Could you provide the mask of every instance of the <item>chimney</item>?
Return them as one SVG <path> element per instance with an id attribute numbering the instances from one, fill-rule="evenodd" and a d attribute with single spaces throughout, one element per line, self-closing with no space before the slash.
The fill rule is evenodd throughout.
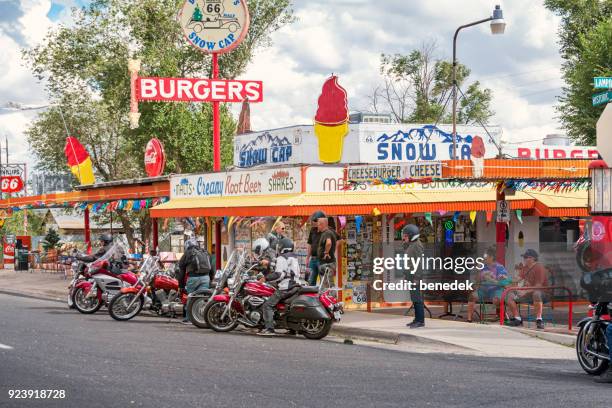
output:
<path id="1" fill-rule="evenodd" d="M 237 128 L 237 134 L 251 133 L 250 112 L 250 105 L 248 100 L 244 100 L 242 105 L 241 110 L 238 121 Z"/>

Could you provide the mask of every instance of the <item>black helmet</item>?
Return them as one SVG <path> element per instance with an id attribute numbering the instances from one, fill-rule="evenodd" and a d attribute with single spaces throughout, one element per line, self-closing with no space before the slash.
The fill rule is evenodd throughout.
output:
<path id="1" fill-rule="evenodd" d="M 106 244 L 112 243 L 113 239 L 110 233 L 103 233 L 105 234 L 101 234 L 98 238 L 98 240 L 103 242 Z"/>
<path id="2" fill-rule="evenodd" d="M 310 218 L 310 221 L 315 221 L 321 218 L 325 218 L 326 216 L 324 212 L 319 210 L 313 213 Z"/>
<path id="3" fill-rule="evenodd" d="M 294 250 L 294 242 L 290 239 L 286 237 L 284 237 L 278 241 L 278 252 L 279 254 L 283 254 L 289 252 L 293 252 Z"/>
<path id="4" fill-rule="evenodd" d="M 402 235 L 404 236 L 408 236 L 410 240 L 411 241 L 412 241 L 418 238 L 420 234 L 419 228 L 415 225 L 413 224 L 409 224 L 405 226 L 404 226 L 402 230 Z"/>

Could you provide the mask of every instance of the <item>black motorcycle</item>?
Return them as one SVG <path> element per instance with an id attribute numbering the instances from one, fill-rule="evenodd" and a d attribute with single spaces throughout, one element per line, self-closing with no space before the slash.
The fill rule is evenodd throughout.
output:
<path id="1" fill-rule="evenodd" d="M 610 363 L 609 350 L 612 345 L 607 343 L 606 330 L 610 323 L 609 316 L 612 311 L 609 307 L 612 301 L 612 268 L 589 273 L 585 273 L 581 279 L 581 286 L 589 293 L 589 299 L 593 302 L 592 309 L 592 316 L 585 318 L 578 323 L 579 330 L 576 341 L 577 358 L 584 371 L 591 375 L 598 375 L 607 370 Z M 602 318 L 607 315 L 608 319 Z"/>

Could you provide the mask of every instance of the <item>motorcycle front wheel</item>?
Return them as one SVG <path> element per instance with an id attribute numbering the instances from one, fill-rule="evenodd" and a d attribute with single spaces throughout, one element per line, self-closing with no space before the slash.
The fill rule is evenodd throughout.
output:
<path id="1" fill-rule="evenodd" d="M 204 308 L 204 317 L 210 328 L 217 332 L 228 332 L 233 330 L 237 327 L 238 323 L 236 311 L 232 307 L 223 319 L 222 317 L 224 312 L 227 307 L 229 307 L 225 302 L 217 301 L 212 301 Z"/>
<path id="2" fill-rule="evenodd" d="M 87 314 L 92 314 L 98 311 L 102 307 L 102 302 L 100 297 L 96 291 L 94 296 L 89 297 L 89 292 L 86 292 L 84 288 L 80 287 L 75 290 L 72 296 L 72 301 L 75 307 L 80 313 Z M 95 289 L 97 291 L 100 289 Z"/>
<path id="3" fill-rule="evenodd" d="M 604 333 L 600 326 L 595 328 L 594 335 L 588 338 L 585 328 L 590 325 L 586 324 L 581 327 L 577 336 L 576 343 L 577 359 L 583 370 L 590 375 L 598 375 L 604 372 L 608 368 L 609 364 L 607 360 L 590 354 L 585 351 L 588 349 L 593 350 L 593 346 L 598 349 L 597 343 L 603 344 L 604 338 Z"/>
<path id="4" fill-rule="evenodd" d="M 122 293 L 113 297 L 108 307 L 110 316 L 114 319 L 120 321 L 126 321 L 131 319 L 137 315 L 141 311 L 144 302 L 143 297 L 134 293 Z"/>
<path id="5" fill-rule="evenodd" d="M 330 319 L 326 320 L 306 320 L 302 321 L 301 325 L 302 327 L 300 331 L 302 335 L 308 339 L 318 340 L 323 338 L 327 336 L 331 329 L 333 321 Z"/>
<path id="6" fill-rule="evenodd" d="M 199 328 L 210 328 L 206 320 L 205 315 L 205 310 L 208 300 L 208 299 L 201 297 L 197 298 L 188 300 L 187 309 L 187 316 L 189 320 L 194 325 Z"/>
<path id="7" fill-rule="evenodd" d="M 74 309 L 76 308 L 73 300 L 73 294 L 71 290 L 67 296 L 67 304 L 69 309 Z"/>

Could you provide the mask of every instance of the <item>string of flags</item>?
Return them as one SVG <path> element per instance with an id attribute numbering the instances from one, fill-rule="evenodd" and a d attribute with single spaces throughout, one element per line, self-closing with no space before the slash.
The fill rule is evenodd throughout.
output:
<path id="1" fill-rule="evenodd" d="M 119 210 L 135 212 L 151 208 L 168 201 L 168 197 L 163 197 L 161 198 L 137 199 L 124 199 L 106 202 L 67 202 L 59 204 L 54 204 L 53 207 L 58 208 L 72 208 L 78 210 L 85 210 L 87 207 L 91 213 L 99 213 L 115 211 Z M 31 209 L 39 209 L 48 208 L 47 204 L 41 201 L 30 204 L 11 207 L 13 211 L 17 211 Z"/>
<path id="2" fill-rule="evenodd" d="M 467 189 L 474 188 L 482 189 L 484 187 L 489 187 L 493 188 L 503 182 L 507 188 L 517 191 L 522 191 L 527 189 L 540 191 L 563 192 L 584 190 L 590 187 L 590 178 L 566 179 L 552 179 L 548 180 L 538 179 L 525 179 L 493 180 L 483 181 L 464 179 L 450 179 L 428 178 L 417 179 L 409 178 L 400 179 L 398 178 L 378 178 L 380 179 L 356 180 L 347 180 L 344 185 L 344 190 L 355 190 L 362 186 L 377 186 L 384 185 L 389 186 L 411 184 L 418 184 L 427 185 L 435 183 L 444 183 L 445 186 L 452 187 L 459 187 Z"/>

